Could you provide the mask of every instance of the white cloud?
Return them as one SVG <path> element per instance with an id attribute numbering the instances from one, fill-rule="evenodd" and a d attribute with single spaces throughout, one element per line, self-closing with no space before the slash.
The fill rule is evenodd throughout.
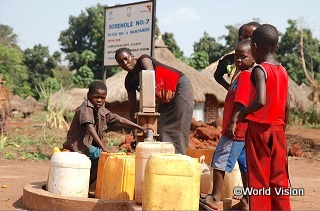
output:
<path id="1" fill-rule="evenodd" d="M 173 11 L 174 10 L 169 11 L 163 18 L 159 18 L 159 22 L 165 25 L 171 25 L 176 23 L 189 21 L 200 20 L 200 16 L 194 8 L 190 7 L 182 7 L 178 9 Z"/>

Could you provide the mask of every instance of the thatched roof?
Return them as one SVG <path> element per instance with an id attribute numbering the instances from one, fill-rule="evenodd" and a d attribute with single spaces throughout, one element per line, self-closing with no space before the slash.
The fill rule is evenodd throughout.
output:
<path id="1" fill-rule="evenodd" d="M 312 105 L 312 103 L 308 98 L 308 97 L 310 93 L 310 89 L 305 86 L 301 86 L 297 85 L 289 76 L 289 85 L 290 101 L 291 107 L 296 108 L 300 108 L 304 111 L 306 111 L 310 109 Z M 201 72 L 201 73 L 205 75 L 213 81 L 216 81 L 213 77 L 213 75 L 216 70 L 218 63 L 219 60 L 211 64 Z M 233 53 L 234 53 L 234 51 L 233 51 L 228 54 Z"/>
<path id="2" fill-rule="evenodd" d="M 74 89 L 66 90 L 62 89 L 52 95 L 51 98 L 50 104 L 55 108 L 58 110 L 63 109 L 67 112 L 73 112 L 77 109 L 76 108 L 80 106 L 82 102 L 86 99 L 88 90 L 88 88 L 72 88 Z"/>
<path id="3" fill-rule="evenodd" d="M 218 65 L 219 60 L 223 58 L 225 55 L 224 56 L 220 58 L 216 61 L 212 63 L 203 70 L 202 69 L 201 73 L 207 76 L 208 77 L 209 77 L 215 81 L 215 78 L 214 80 L 213 75 Z M 234 53 L 235 52 L 234 50 L 232 51 L 227 54 L 226 55 Z"/>
<path id="4" fill-rule="evenodd" d="M 309 96 L 311 92 L 310 88 L 304 85 L 300 85 L 300 86 L 297 84 L 289 77 L 289 84 L 290 102 L 290 106 L 294 108 L 299 108 L 303 110 L 303 111 L 307 111 L 311 109 L 312 107 L 312 101 L 309 100 L 308 97 Z"/>
<path id="5" fill-rule="evenodd" d="M 155 42 L 154 58 L 160 62 L 173 67 L 183 72 L 190 80 L 194 90 L 196 102 L 204 102 L 206 98 L 205 95 L 208 94 L 214 95 L 217 99 L 219 103 L 223 103 L 225 98 L 226 92 L 218 83 L 209 79 L 205 76 L 195 69 L 189 66 L 185 63 L 177 59 L 170 51 L 165 45 L 160 34 L 157 38 Z M 107 102 L 120 102 L 128 100 L 126 91 L 124 87 L 124 80 L 127 72 L 123 70 L 122 71 L 114 75 L 106 80 L 108 91 Z"/>
<path id="6" fill-rule="evenodd" d="M 124 80 L 126 76 L 127 72 L 128 71 L 122 70 L 121 71 L 111 77 L 107 78 L 106 83 L 108 90 L 107 97 L 106 101 L 109 103 L 118 102 L 128 101 L 127 93 L 125 88 L 124 85 Z"/>
<path id="7" fill-rule="evenodd" d="M 22 99 L 20 96 L 16 95 L 13 95 L 10 100 L 11 106 L 11 111 L 17 111 L 25 114 L 29 114 L 39 110 L 43 107 L 43 104 L 39 102 L 34 98 L 30 96 L 29 95 L 26 99 Z"/>

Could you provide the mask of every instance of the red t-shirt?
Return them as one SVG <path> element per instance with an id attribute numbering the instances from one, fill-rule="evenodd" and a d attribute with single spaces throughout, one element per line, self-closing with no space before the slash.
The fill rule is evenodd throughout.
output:
<path id="1" fill-rule="evenodd" d="M 230 123 L 231 119 L 233 115 L 236 103 L 240 103 L 244 105 L 245 106 L 247 106 L 249 101 L 249 90 L 252 86 L 250 82 L 250 74 L 252 73 L 246 70 L 245 71 L 241 71 L 240 73 L 235 79 L 230 86 L 230 87 L 226 96 L 224 107 L 223 115 L 222 130 L 222 135 L 225 135 L 227 128 Z M 245 132 L 247 128 L 247 123 L 245 123 L 237 121 L 236 124 L 235 134 L 236 136 L 233 140 L 245 140 Z"/>
<path id="2" fill-rule="evenodd" d="M 284 124 L 285 114 L 285 109 L 287 100 L 288 88 L 288 75 L 285 68 L 281 64 L 277 65 L 265 62 L 264 62 L 258 65 L 264 71 L 266 80 L 266 104 L 262 108 L 255 112 L 247 115 L 246 119 L 251 121 L 268 124 Z M 250 95 L 250 103 L 256 98 L 256 89 L 252 89 Z"/>

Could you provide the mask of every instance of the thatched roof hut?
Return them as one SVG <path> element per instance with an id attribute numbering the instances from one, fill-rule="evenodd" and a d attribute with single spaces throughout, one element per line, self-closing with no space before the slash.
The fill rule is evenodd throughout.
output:
<path id="1" fill-rule="evenodd" d="M 308 97 L 310 93 L 310 89 L 307 87 L 302 85 L 300 86 L 297 84 L 289 77 L 289 85 L 290 101 L 291 107 L 296 108 L 303 109 L 301 110 L 306 111 L 310 109 L 312 105 L 312 103 L 308 98 Z M 213 81 L 215 81 L 213 75 L 216 70 L 219 60 L 211 64 L 203 70 L 202 69 L 201 73 L 209 78 Z M 234 53 L 234 51 L 233 51 L 228 54 L 233 53 Z"/>
<path id="2" fill-rule="evenodd" d="M 51 106 L 58 110 L 64 110 L 67 112 L 73 112 L 75 111 L 77 107 L 79 107 L 86 98 L 87 96 L 88 88 L 72 88 L 74 89 L 66 90 L 62 89 L 52 95 L 51 98 L 50 102 L 49 102 Z"/>
<path id="3" fill-rule="evenodd" d="M 298 108 L 302 110 L 303 111 L 307 111 L 311 109 L 312 107 L 312 101 L 309 100 L 308 97 L 309 96 L 311 92 L 310 88 L 306 86 L 303 84 L 299 86 L 294 80 L 289 77 L 289 84 L 290 102 L 290 106 L 294 108 Z"/>

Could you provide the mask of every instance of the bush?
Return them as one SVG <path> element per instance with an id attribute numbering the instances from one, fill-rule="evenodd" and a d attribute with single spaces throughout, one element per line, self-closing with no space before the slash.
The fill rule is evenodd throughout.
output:
<path id="1" fill-rule="evenodd" d="M 318 127 L 320 127 L 320 113 L 314 109 L 310 110 L 312 111 L 305 112 L 299 109 L 293 108 L 291 108 L 290 111 L 290 115 L 289 124 L 299 124 L 311 126 Z"/>

